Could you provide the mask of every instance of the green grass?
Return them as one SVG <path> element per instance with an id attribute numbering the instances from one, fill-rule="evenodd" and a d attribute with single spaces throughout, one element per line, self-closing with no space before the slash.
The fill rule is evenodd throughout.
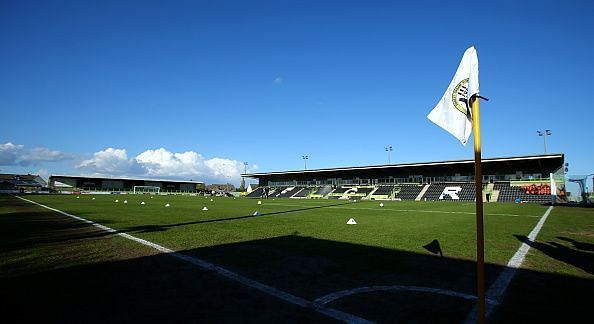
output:
<path id="1" fill-rule="evenodd" d="M 446 202 L 392 202 L 362 201 L 263 199 L 259 206 L 256 199 L 209 197 L 128 195 L 83 195 L 77 196 L 31 195 L 29 199 L 217 264 L 245 276 L 310 300 L 341 290 L 372 285 L 411 285 L 446 289 L 475 295 L 475 226 L 474 203 Z M 519 305 L 505 305 L 496 321 L 505 322 L 518 317 L 528 320 L 549 319 L 553 309 L 545 304 L 570 290 L 579 296 L 592 293 L 594 242 L 594 209 L 555 207 L 527 257 L 518 280 L 511 285 L 508 300 L 519 300 L 518 304 L 547 297 L 533 307 L 539 311 L 529 317 Z M 119 237 L 101 234 L 76 220 L 60 222 L 56 236 L 69 228 L 78 228 L 76 237 L 47 244 L 44 240 L 2 252 L 0 263 L 1 277 L 83 265 L 102 264 L 142 257 L 155 258 L 154 251 Z M 484 205 L 485 233 L 485 257 L 487 264 L 487 286 L 494 281 L 548 207 L 534 204 L 493 203 Z M 389 321 L 394 318 L 434 321 L 446 312 L 448 321 L 462 321 L 473 303 L 441 299 L 439 310 L 427 311 L 423 306 L 430 297 L 411 294 L 374 293 L 361 300 L 359 296 L 337 301 L 330 306 L 377 321 Z M 8 229 L 1 240 L 18 247 L 22 236 L 36 233 L 29 224 L 20 228 L 13 217 L 4 222 Z M 379 307 L 381 298 L 400 299 L 407 305 L 416 299 L 419 308 Z M 14 198 L 0 197 L 4 206 L 0 207 L 0 216 L 16 215 L 25 207 L 11 208 Z M 30 205 L 26 213 L 33 213 L 32 219 L 43 219 L 58 215 Z M 435 240 L 439 242 L 443 258 L 422 247 Z M 45 235 L 56 230 L 40 223 Z M 565 308 L 582 309 L 579 302 L 573 302 Z M 354 218 L 358 225 L 346 225 L 349 218 Z M 548 295 L 550 287 L 555 287 L 554 297 Z M 543 282 L 548 283 L 539 290 L 534 287 Z M 257 210 L 262 215 L 252 216 Z M 378 307 L 386 310 L 378 313 Z"/>
<path id="2" fill-rule="evenodd" d="M 25 274 L 37 273 L 86 264 L 105 262 L 139 256 L 157 254 L 154 250 L 137 244 L 131 241 L 111 236 L 106 236 L 104 231 L 73 219 L 57 217 L 56 213 L 42 209 L 32 204 L 9 197 L 5 195 L 0 195 L 0 224 L 2 237 L 0 247 L 2 258 L 0 258 L 0 277 L 13 277 Z"/>
<path id="3" fill-rule="evenodd" d="M 524 266 L 528 268 L 547 272 L 594 279 L 594 208 L 566 207 L 557 207 L 541 231 Z"/>
<path id="4" fill-rule="evenodd" d="M 346 202 L 331 200 L 296 200 L 290 199 L 262 200 L 262 205 L 257 205 L 257 200 L 224 198 L 218 197 L 212 198 L 173 196 L 96 196 L 81 195 L 79 200 L 74 196 L 32 196 L 33 200 L 135 235 L 177 250 L 189 249 L 249 241 L 295 234 L 312 238 L 421 253 L 429 253 L 422 246 L 436 239 L 440 241 L 444 254 L 453 258 L 475 259 L 475 219 L 473 203 L 424 202 L 384 202 L 383 208 L 375 201 Z M 486 261 L 504 265 L 521 243 L 513 234 L 527 235 L 547 208 L 537 205 L 491 204 L 485 206 L 485 225 Z M 359 225 L 346 225 L 348 218 L 355 218 Z M 249 217 L 257 210 L 263 215 L 256 217 Z M 171 204 L 168 209 L 163 206 L 167 203 Z M 129 204 L 121 203 L 125 198 Z M 201 210 L 205 205 L 209 211 Z M 146 205 L 139 205 L 142 200 Z"/>
<path id="5" fill-rule="evenodd" d="M 277 322 L 290 317 L 296 322 L 327 322 L 328 318 L 318 313 L 289 304 L 267 295 L 256 293 L 251 289 L 223 279 L 215 274 L 201 271 L 194 266 L 122 237 L 108 233 L 87 224 L 6 195 L 0 195 L 0 288 L 0 298 L 4 301 L 0 306 L 0 321 L 7 323 L 21 323 L 36 322 L 41 318 L 48 323 L 69 323 L 176 322 L 241 322 L 247 319 L 256 322 Z M 262 312 L 262 308 L 275 311 Z"/>

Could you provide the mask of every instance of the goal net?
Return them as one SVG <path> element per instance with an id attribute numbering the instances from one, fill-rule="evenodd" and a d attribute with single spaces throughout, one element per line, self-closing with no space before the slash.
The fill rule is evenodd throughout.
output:
<path id="1" fill-rule="evenodd" d="M 134 186 L 133 189 L 134 194 L 142 194 L 146 193 L 153 194 L 158 194 L 160 191 L 160 187 L 154 186 Z"/>

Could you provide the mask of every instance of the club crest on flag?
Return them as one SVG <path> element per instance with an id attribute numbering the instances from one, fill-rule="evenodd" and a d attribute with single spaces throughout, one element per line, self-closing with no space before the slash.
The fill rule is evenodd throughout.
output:
<path id="1" fill-rule="evenodd" d="M 470 110 L 468 100 L 468 87 L 469 77 L 459 82 L 452 93 L 452 103 L 454 107 L 466 116 L 470 115 Z"/>
<path id="2" fill-rule="evenodd" d="M 453 135 L 464 145 L 465 145 L 472 131 L 472 120 L 469 99 L 474 95 L 479 94 L 478 67 L 478 60 L 476 51 L 474 47 L 471 47 L 466 50 L 454 77 L 440 101 L 430 113 L 427 118 Z"/>

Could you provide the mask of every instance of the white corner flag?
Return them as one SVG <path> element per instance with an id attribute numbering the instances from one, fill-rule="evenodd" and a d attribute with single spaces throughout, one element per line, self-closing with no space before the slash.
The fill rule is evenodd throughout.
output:
<path id="1" fill-rule="evenodd" d="M 478 60 L 476 49 L 470 46 L 465 52 L 454 77 L 442 98 L 435 107 L 429 114 L 427 118 L 453 135 L 465 146 L 472 131 L 472 124 L 471 109 L 469 99 L 474 95 L 479 93 Z"/>

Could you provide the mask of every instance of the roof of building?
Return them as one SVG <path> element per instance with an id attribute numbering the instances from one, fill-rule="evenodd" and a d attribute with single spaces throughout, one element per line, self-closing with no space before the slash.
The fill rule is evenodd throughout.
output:
<path id="1" fill-rule="evenodd" d="M 278 175 L 303 174 L 310 174 L 334 172 L 355 171 L 361 171 L 386 170 L 404 168 L 429 167 L 436 166 L 450 166 L 474 164 L 474 160 L 452 160 L 448 161 L 428 162 L 390 164 L 349 167 L 344 167 L 304 170 L 298 170 L 267 172 L 240 174 L 244 177 L 254 177 L 254 178 Z M 538 160 L 538 161 L 553 160 L 558 160 L 563 161 L 564 157 L 564 154 L 545 154 L 541 155 L 521 156 L 509 157 L 487 158 L 482 158 L 482 163 L 485 164 L 496 162 L 524 162 Z"/>
<path id="2" fill-rule="evenodd" d="M 27 174 L 0 174 L 0 179 L 9 180 L 19 180 L 17 179 L 26 180 L 33 180 L 40 176 L 39 175 Z"/>
<path id="3" fill-rule="evenodd" d="M 30 174 L 0 174 L 0 181 L 9 182 L 15 185 L 22 186 L 44 186 L 47 184 L 43 178 L 38 175 Z"/>
<path id="4" fill-rule="evenodd" d="M 201 181 L 185 180 L 161 179 L 140 178 L 122 177 L 115 177 L 103 176 L 99 177 L 87 176 L 63 175 L 50 175 L 50 179 L 55 178 L 85 179 L 106 180 L 119 180 L 142 181 L 164 182 L 177 183 L 184 183 L 201 184 L 205 183 Z"/>

